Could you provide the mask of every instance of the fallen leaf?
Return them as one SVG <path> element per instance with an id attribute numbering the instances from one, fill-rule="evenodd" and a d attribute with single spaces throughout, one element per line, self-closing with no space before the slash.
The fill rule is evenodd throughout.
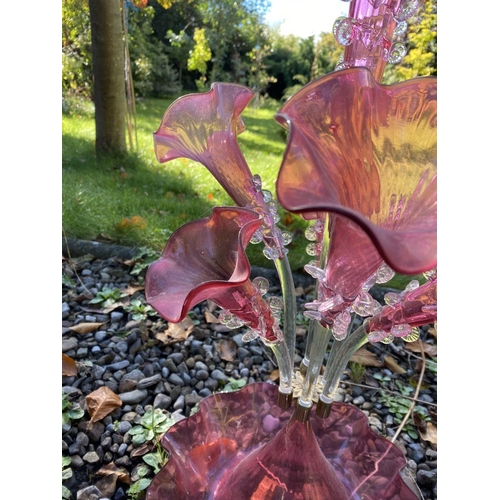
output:
<path id="1" fill-rule="evenodd" d="M 193 330 L 194 326 L 193 322 L 188 315 L 185 319 L 178 323 L 168 323 L 168 327 L 164 332 L 160 332 L 156 334 L 156 338 L 162 342 L 166 345 L 186 340 Z"/>
<path id="2" fill-rule="evenodd" d="M 120 307 L 124 307 L 130 305 L 130 300 L 128 296 L 127 298 L 123 299 L 120 301 L 115 302 L 111 304 L 107 307 L 102 310 L 103 315 L 104 314 L 108 314 L 114 310 Z"/>
<path id="3" fill-rule="evenodd" d="M 146 454 L 152 450 L 154 446 L 154 442 L 147 442 L 137 448 L 133 449 L 130 454 L 130 458 L 133 458 L 142 456 Z"/>
<path id="4" fill-rule="evenodd" d="M 122 482 L 126 484 L 130 484 L 130 476 L 126 469 L 122 467 L 118 467 L 114 462 L 110 462 L 112 463 L 107 464 L 97 471 L 97 475 L 106 476 L 111 475 L 115 475 Z"/>
<path id="5" fill-rule="evenodd" d="M 297 297 L 305 295 L 304 288 L 300 286 L 295 288 L 295 296 Z"/>
<path id="6" fill-rule="evenodd" d="M 91 417 L 90 422 L 95 422 L 104 418 L 114 410 L 122 405 L 121 399 L 110 389 L 106 386 L 103 386 L 86 396 L 86 401 L 88 410 Z"/>
<path id="7" fill-rule="evenodd" d="M 62 353 L 62 375 L 65 376 L 77 376 L 78 372 L 76 363 L 73 359 Z"/>
<path id="8" fill-rule="evenodd" d="M 382 361 L 379 360 L 375 354 L 369 351 L 365 348 L 360 348 L 351 357 L 350 361 L 358 363 L 365 366 L 370 366 L 379 367 L 383 365 Z"/>
<path id="9" fill-rule="evenodd" d="M 213 301 L 209 299 L 208 298 L 206 302 L 208 310 L 208 311 L 212 313 L 218 308 L 218 305 Z"/>
<path id="10" fill-rule="evenodd" d="M 430 442 L 432 444 L 437 444 L 437 427 L 431 422 L 427 422 L 421 418 L 418 414 L 414 413 L 413 416 L 413 420 L 418 431 L 419 435 L 422 440 Z"/>
<path id="11" fill-rule="evenodd" d="M 394 373 L 397 374 L 405 374 L 406 370 L 398 365 L 394 358 L 392 356 L 388 355 L 384 357 L 384 363 L 386 367 Z"/>
<path id="12" fill-rule="evenodd" d="M 126 217 L 121 220 L 117 225 L 117 229 L 122 231 L 126 231 L 136 229 L 142 230 L 147 227 L 147 223 L 143 217 L 135 215 L 130 218 Z"/>
<path id="13" fill-rule="evenodd" d="M 136 292 L 144 290 L 145 287 L 142 285 L 129 285 L 123 292 L 130 296 L 134 295 Z"/>
<path id="14" fill-rule="evenodd" d="M 219 321 L 217 317 L 211 312 L 207 310 L 205 311 L 204 312 L 204 316 L 205 320 L 208 324 L 215 323 L 219 323 Z"/>
<path id="15" fill-rule="evenodd" d="M 437 339 L 437 330 L 436 326 L 432 327 L 429 327 L 428 332 L 430 334 L 435 338 Z"/>
<path id="16" fill-rule="evenodd" d="M 428 354 L 429 356 L 433 357 L 437 356 L 437 347 L 427 343 L 423 342 L 422 341 L 422 346 L 424 353 Z M 421 351 L 420 342 L 411 342 L 405 344 L 406 349 L 416 353 L 421 353 Z"/>
<path id="17" fill-rule="evenodd" d="M 77 333 L 82 334 L 86 334 L 94 331 L 97 330 L 100 326 L 104 324 L 105 323 L 99 322 L 90 322 L 86 323 L 81 323 L 77 325 L 70 327 L 69 328 Z"/>
<path id="18" fill-rule="evenodd" d="M 283 219 L 283 224 L 288 226 L 289 224 L 290 226 L 293 222 L 293 216 L 288 212 L 286 212 Z"/>
<path id="19" fill-rule="evenodd" d="M 269 380 L 273 381 L 271 382 L 276 382 L 279 378 L 279 370 L 277 369 L 270 373 Z"/>
<path id="20" fill-rule="evenodd" d="M 223 339 L 224 340 L 217 341 L 215 346 L 220 358 L 225 361 L 232 362 L 235 358 L 236 354 L 237 346 L 235 342 L 231 340 L 227 340 Z"/>

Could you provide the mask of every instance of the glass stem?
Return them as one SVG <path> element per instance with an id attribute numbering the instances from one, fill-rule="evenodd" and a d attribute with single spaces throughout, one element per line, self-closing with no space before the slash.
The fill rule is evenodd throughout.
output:
<path id="1" fill-rule="evenodd" d="M 330 230 L 331 218 L 328 213 L 324 213 L 324 226 L 321 244 L 321 253 L 319 259 L 319 267 L 325 270 L 330 240 Z M 309 325 L 306 342 L 305 354 L 301 364 L 301 372 L 304 376 L 309 365 L 309 361 L 311 357 L 311 351 L 314 344 L 314 335 L 315 327 L 312 320 Z M 319 281 L 316 281 L 314 294 L 314 298 L 318 298 Z"/>
<path id="2" fill-rule="evenodd" d="M 280 281 L 282 290 L 284 307 L 283 326 L 284 341 L 288 350 L 288 356 L 282 360 L 290 363 L 289 370 L 293 375 L 293 365 L 295 357 L 296 325 L 296 317 L 297 311 L 295 289 L 292 273 L 287 256 L 285 254 L 283 258 L 274 260 Z"/>
<path id="3" fill-rule="evenodd" d="M 306 340 L 306 344 L 304 357 L 301 363 L 300 372 L 305 376 L 311 355 L 312 346 L 314 341 L 314 334 L 315 326 L 314 321 L 309 321 L 307 335 Z M 316 280 L 314 295 L 312 296 L 317 297 L 318 284 Z"/>
<path id="4" fill-rule="evenodd" d="M 285 342 L 279 342 L 277 343 L 272 343 L 268 344 L 275 356 L 277 361 L 280 376 L 279 379 L 279 391 L 285 394 L 292 394 L 292 377 L 293 373 L 292 364 L 289 358 L 289 351 Z"/>
<path id="5" fill-rule="evenodd" d="M 311 352 L 311 356 L 305 377 L 304 383 L 301 394 L 298 401 L 301 406 L 307 407 L 311 407 L 313 403 L 313 392 L 319 377 L 321 368 L 328 345 L 331 334 L 330 330 L 324 327 L 318 322 L 314 320 L 314 340 Z"/>
<path id="6" fill-rule="evenodd" d="M 344 340 L 340 341 L 334 339 L 323 378 L 324 387 L 323 392 L 320 396 L 320 400 L 328 404 L 333 402 L 333 396 L 338 386 L 341 377 L 346 367 L 354 352 L 369 341 L 368 340 L 363 323 L 353 332 L 348 335 Z"/>

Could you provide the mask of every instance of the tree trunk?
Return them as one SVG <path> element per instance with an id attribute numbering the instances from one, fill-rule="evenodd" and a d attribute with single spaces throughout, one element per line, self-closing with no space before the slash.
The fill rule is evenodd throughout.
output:
<path id="1" fill-rule="evenodd" d="M 121 0 L 89 0 L 92 42 L 92 61 L 94 80 L 94 91 L 96 138 L 96 154 L 101 155 L 111 153 L 126 153 L 126 140 L 125 136 L 126 126 L 125 62 L 121 8 Z"/>

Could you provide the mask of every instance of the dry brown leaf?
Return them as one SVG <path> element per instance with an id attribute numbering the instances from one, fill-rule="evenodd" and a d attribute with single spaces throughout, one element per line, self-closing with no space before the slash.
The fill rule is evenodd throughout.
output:
<path id="1" fill-rule="evenodd" d="M 428 332 L 430 334 L 435 338 L 437 339 L 437 330 L 436 325 L 433 327 L 429 327 Z"/>
<path id="2" fill-rule="evenodd" d="M 131 298 L 128 297 L 121 299 L 121 301 L 118 301 L 111 304 L 107 307 L 101 310 L 103 314 L 108 314 L 114 310 L 120 307 L 122 307 L 130 305 L 130 299 Z"/>
<path id="3" fill-rule="evenodd" d="M 126 484 L 130 484 L 130 476 L 126 469 L 122 467 L 118 467 L 114 462 L 110 462 L 112 463 L 107 464 L 102 467 L 97 472 L 97 474 L 102 476 L 115 475 L 122 482 Z"/>
<path id="4" fill-rule="evenodd" d="M 121 399 L 110 389 L 106 386 L 103 386 L 86 396 L 86 401 L 88 410 L 91 417 L 90 422 L 95 422 L 104 418 L 114 410 L 122 405 Z"/>
<path id="5" fill-rule="evenodd" d="M 424 433 L 419 432 L 420 435 L 423 440 L 437 445 L 437 427 L 429 421 L 427 424 L 426 432 Z"/>
<path id="6" fill-rule="evenodd" d="M 145 287 L 142 285 L 128 285 L 127 287 L 123 292 L 130 296 L 134 295 L 136 292 L 144 290 Z"/>
<path id="7" fill-rule="evenodd" d="M 220 358 L 225 361 L 232 362 L 235 358 L 236 354 L 237 346 L 235 342 L 231 340 L 227 340 L 223 339 L 224 340 L 217 341 L 215 346 Z"/>
<path id="8" fill-rule="evenodd" d="M 270 373 L 269 380 L 273 381 L 271 382 L 276 382 L 279 378 L 279 370 L 277 369 Z"/>
<path id="9" fill-rule="evenodd" d="M 424 353 L 428 354 L 429 356 L 433 357 L 437 356 L 437 347 L 427 343 L 423 342 L 422 343 Z M 416 341 L 418 342 L 412 342 L 406 343 L 405 347 L 409 350 L 416 353 L 421 353 L 421 351 L 420 342 Z"/>
<path id="10" fill-rule="evenodd" d="M 77 376 L 78 372 L 77 366 L 75 361 L 74 360 L 63 353 L 62 354 L 62 375 L 65 376 Z"/>
<path id="11" fill-rule="evenodd" d="M 437 444 L 437 427 L 431 422 L 427 422 L 422 419 L 418 414 L 414 413 L 413 416 L 413 420 L 417 428 L 419 435 L 422 440 L 430 442 L 432 444 Z"/>
<path id="12" fill-rule="evenodd" d="M 216 303 L 209 299 L 208 298 L 206 302 L 208 310 L 208 311 L 212 313 L 218 308 L 218 305 Z"/>
<path id="13" fill-rule="evenodd" d="M 155 444 L 151 442 L 147 442 L 137 448 L 133 449 L 130 454 L 130 458 L 134 458 L 142 456 L 146 454 L 152 450 Z"/>
<path id="14" fill-rule="evenodd" d="M 293 222 L 293 215 L 288 212 L 286 212 L 284 216 L 283 221 L 284 225 L 291 225 Z"/>
<path id="15" fill-rule="evenodd" d="M 166 345 L 186 340 L 193 330 L 194 326 L 193 322 L 188 315 L 185 319 L 178 323 L 168 323 L 168 328 L 164 332 L 160 332 L 156 334 L 156 338 L 162 342 Z"/>
<path id="16" fill-rule="evenodd" d="M 360 348 L 351 357 L 350 361 L 358 363 L 365 366 L 370 366 L 379 367 L 383 366 L 383 362 L 379 360 L 375 354 L 369 351 L 365 348 Z"/>
<path id="17" fill-rule="evenodd" d="M 304 288 L 300 286 L 295 288 L 295 296 L 297 297 L 305 295 Z"/>
<path id="18" fill-rule="evenodd" d="M 397 363 L 393 357 L 389 355 L 388 355 L 384 357 L 384 363 L 386 367 L 394 373 L 397 374 L 405 374 L 406 370 L 397 364 Z"/>
<path id="19" fill-rule="evenodd" d="M 94 331 L 97 330 L 100 326 L 104 324 L 105 323 L 99 322 L 90 322 L 86 323 L 81 323 L 77 325 L 70 327 L 69 328 L 77 333 L 82 334 L 86 334 Z"/>
<path id="20" fill-rule="evenodd" d="M 211 312 L 207 310 L 204 311 L 204 316 L 206 323 L 211 324 L 211 323 L 215 323 L 218 324 L 219 322 L 218 318 Z"/>

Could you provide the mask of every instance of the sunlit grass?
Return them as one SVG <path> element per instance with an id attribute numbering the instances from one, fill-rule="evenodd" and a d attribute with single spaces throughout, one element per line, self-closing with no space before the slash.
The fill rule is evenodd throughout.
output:
<path id="1" fill-rule="evenodd" d="M 63 117 L 62 168 L 63 198 L 63 229 L 67 237 L 93 240 L 104 239 L 131 246 L 147 246 L 158 251 L 162 250 L 169 235 L 183 223 L 209 215 L 213 206 L 234 204 L 208 171 L 201 165 L 186 159 L 179 159 L 160 165 L 154 155 L 152 134 L 156 131 L 164 113 L 171 101 L 162 99 L 137 101 L 137 149 L 125 157 L 97 159 L 95 155 L 95 132 L 92 108 L 89 103 L 73 102 Z M 242 116 L 247 129 L 238 138 L 243 153 L 253 173 L 262 176 L 263 187 L 274 193 L 274 184 L 285 147 L 285 136 L 273 118 L 277 105 L 258 108 L 248 107 Z M 304 250 L 307 243 L 302 233 L 307 225 L 300 217 L 287 215 L 281 210 L 282 220 L 288 224 L 280 226 L 294 233 L 294 241 L 289 245 L 291 267 L 296 271 L 310 260 Z M 261 253 L 262 245 L 249 246 L 248 253 L 252 264 L 270 267 L 271 263 Z M 126 219 L 138 222 L 130 224 Z"/>

